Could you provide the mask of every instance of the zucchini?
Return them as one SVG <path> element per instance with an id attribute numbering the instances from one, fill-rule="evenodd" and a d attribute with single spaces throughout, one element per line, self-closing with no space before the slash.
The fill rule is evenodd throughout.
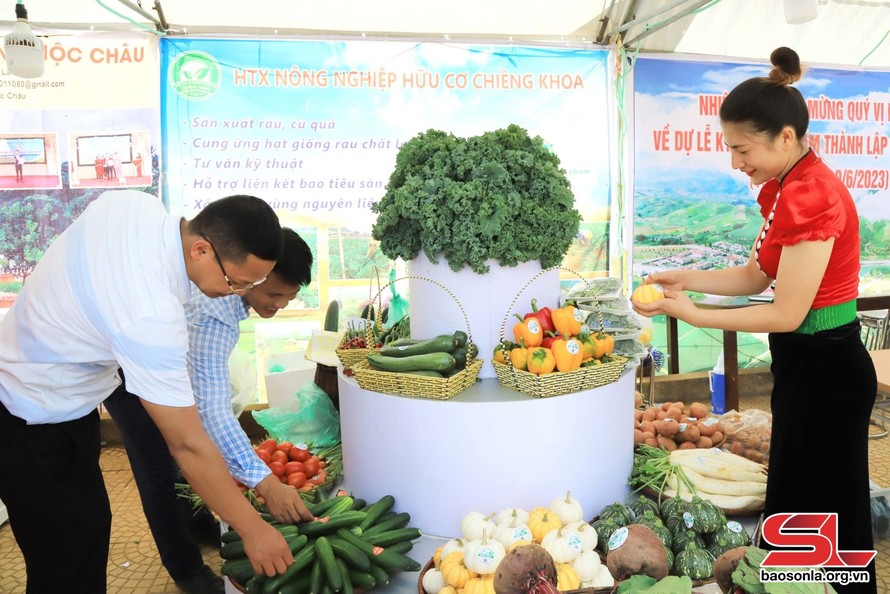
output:
<path id="1" fill-rule="evenodd" d="M 391 495 L 386 495 L 365 510 L 366 515 L 364 520 L 359 524 L 359 528 L 364 531 L 377 522 L 380 517 L 391 509 L 395 503 L 395 498 Z"/>
<path id="2" fill-rule="evenodd" d="M 415 540 L 421 536 L 420 530 L 416 528 L 401 528 L 380 533 L 369 536 L 363 534 L 363 539 L 367 542 L 372 545 L 383 547 L 388 547 L 399 542 L 407 540 Z"/>
<path id="3" fill-rule="evenodd" d="M 399 338 L 395 339 L 388 343 L 388 346 L 396 347 L 403 346 L 413 345 L 424 341 L 422 339 L 406 338 Z"/>
<path id="4" fill-rule="evenodd" d="M 358 571 L 365 572 L 370 570 L 371 563 L 368 557 L 356 546 L 332 534 L 328 539 L 336 557 L 345 561 L 349 567 Z"/>
<path id="5" fill-rule="evenodd" d="M 366 519 L 366 512 L 362 511 L 345 511 L 335 516 L 324 518 L 299 525 L 299 529 L 300 533 L 312 537 L 316 537 L 334 532 L 341 528 L 347 528 L 358 525 Z"/>
<path id="6" fill-rule="evenodd" d="M 443 334 L 431 339 L 425 340 L 412 344 L 404 344 L 396 346 L 388 345 L 381 348 L 380 355 L 401 358 L 411 356 L 421 355 L 433 353 L 448 353 L 458 346 L 457 340 L 451 335 Z"/>
<path id="7" fill-rule="evenodd" d="M 453 337 L 455 339 L 457 347 L 466 347 L 469 337 L 465 332 L 459 330 L 454 332 Z"/>
<path id="8" fill-rule="evenodd" d="M 443 372 L 451 370 L 455 367 L 455 359 L 449 352 L 435 352 L 402 357 L 396 357 L 373 354 L 367 355 L 367 360 L 374 369 L 392 372 L 405 372 L 423 370 L 433 370 Z"/>
<path id="9" fill-rule="evenodd" d="M 374 588 L 378 584 L 370 572 L 361 572 L 352 570 L 348 570 L 348 574 L 349 580 L 355 588 L 359 588 L 366 591 Z"/>
<path id="10" fill-rule="evenodd" d="M 404 372 L 405 374 L 410 375 L 414 375 L 428 377 L 443 378 L 445 377 L 441 372 L 433 370 L 418 370 L 414 371 Z"/>
<path id="11" fill-rule="evenodd" d="M 337 332 L 339 325 L 340 303 L 336 300 L 334 300 L 329 303 L 325 316 L 323 328 L 326 331 Z"/>
<path id="12" fill-rule="evenodd" d="M 317 560 L 321 565 L 325 581 L 333 591 L 338 592 L 343 588 L 343 577 L 337 564 L 335 556 L 329 540 L 324 536 L 319 536 L 316 540 L 316 552 Z"/>

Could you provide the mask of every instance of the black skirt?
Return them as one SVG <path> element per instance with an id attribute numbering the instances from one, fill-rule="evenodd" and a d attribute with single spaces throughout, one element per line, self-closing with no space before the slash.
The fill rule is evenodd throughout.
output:
<path id="1" fill-rule="evenodd" d="M 860 338 L 860 323 L 855 321 L 843 326 L 811 335 L 791 333 L 773 333 L 769 335 L 774 383 L 771 401 L 773 419 L 765 514 L 801 512 L 838 514 L 839 550 L 873 550 L 868 468 L 868 436 L 870 415 L 876 398 L 877 382 L 873 363 Z M 877 592 L 874 575 L 875 565 L 873 561 L 869 566 L 870 584 L 833 585 L 840 594 Z"/>

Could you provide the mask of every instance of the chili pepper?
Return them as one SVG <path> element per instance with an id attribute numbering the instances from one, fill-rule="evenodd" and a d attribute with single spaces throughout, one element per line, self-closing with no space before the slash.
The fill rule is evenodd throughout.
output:
<path id="1" fill-rule="evenodd" d="M 552 348 L 552 343 L 559 337 L 556 333 L 552 331 L 545 331 L 545 335 L 540 346 L 547 348 Z"/>
<path id="2" fill-rule="evenodd" d="M 552 320 L 557 333 L 566 337 L 572 337 L 578 335 L 581 330 L 581 323 L 577 316 L 580 316 L 580 310 L 578 310 L 572 305 L 567 305 L 552 311 Z"/>
<path id="3" fill-rule="evenodd" d="M 535 347 L 540 345 L 543 339 L 543 331 L 540 322 L 535 318 L 522 319 L 518 314 L 515 314 L 520 321 L 513 326 L 513 331 L 515 342 L 520 343 L 523 339 L 527 347 Z"/>
<path id="4" fill-rule="evenodd" d="M 531 300 L 532 312 L 525 314 L 524 318 L 527 319 L 531 317 L 538 319 L 544 333 L 549 331 L 552 332 L 556 330 L 552 320 L 552 310 L 548 307 L 544 307 L 538 310 L 536 297 Z"/>
<path id="5" fill-rule="evenodd" d="M 574 338 L 565 338 L 561 336 L 555 340 L 551 349 L 554 355 L 556 363 L 556 369 L 561 372 L 574 371 L 580 367 L 584 353 L 581 342 Z"/>
<path id="6" fill-rule="evenodd" d="M 594 354 L 594 359 L 599 359 L 606 355 L 611 354 L 614 348 L 614 338 L 601 330 L 593 335 L 595 341 L 596 347 Z"/>
<path id="7" fill-rule="evenodd" d="M 528 356 L 527 360 L 528 366 L 528 371 L 539 375 L 549 373 L 554 370 L 556 363 L 555 358 L 551 350 L 540 346 L 528 348 Z"/>
<path id="8" fill-rule="evenodd" d="M 528 366 L 528 360 L 529 350 L 525 345 L 523 339 L 520 339 L 519 344 L 515 346 L 509 353 L 511 365 L 516 369 L 521 370 L 527 370 Z"/>

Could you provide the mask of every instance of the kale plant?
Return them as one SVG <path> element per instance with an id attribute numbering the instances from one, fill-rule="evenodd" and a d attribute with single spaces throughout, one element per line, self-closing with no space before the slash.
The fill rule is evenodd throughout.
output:
<path id="1" fill-rule="evenodd" d="M 388 258 L 412 259 L 422 250 L 433 263 L 441 253 L 455 272 L 466 265 L 479 274 L 490 271 L 485 260 L 494 259 L 507 267 L 538 259 L 544 269 L 560 264 L 579 228 L 581 215 L 574 207 L 574 195 L 558 158 L 547 149 L 540 137 L 531 138 L 526 130 L 516 125 L 464 139 L 442 131 L 432 129 L 409 140 L 400 149 L 383 197 L 371 207 L 378 216 L 371 232 Z"/>

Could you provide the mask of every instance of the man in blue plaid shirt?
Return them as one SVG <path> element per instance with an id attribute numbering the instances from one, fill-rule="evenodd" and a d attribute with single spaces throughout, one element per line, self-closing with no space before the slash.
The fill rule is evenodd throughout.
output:
<path id="1" fill-rule="evenodd" d="M 232 412 L 232 393 L 228 361 L 240 335 L 239 323 L 248 317 L 252 308 L 261 318 L 270 318 L 286 306 L 311 279 L 312 254 L 304 240 L 293 230 L 285 228 L 283 232 L 283 253 L 266 280 L 244 291 L 234 288 L 229 296 L 210 299 L 193 286 L 191 299 L 185 306 L 189 335 L 188 368 L 198 410 L 204 429 L 217 446 L 233 476 L 263 497 L 270 513 L 279 521 L 295 523 L 312 517 L 297 490 L 282 483 L 256 454 L 247 436 Z M 175 484 L 179 479 L 178 469 L 160 433 L 138 399 L 131 397 L 123 383 L 105 402 L 122 435 L 148 522 L 164 565 L 178 587 L 188 594 L 223 593 L 225 584 L 203 561 L 198 539 L 219 544 L 219 526 L 208 511 L 196 515 L 176 493 Z"/>

